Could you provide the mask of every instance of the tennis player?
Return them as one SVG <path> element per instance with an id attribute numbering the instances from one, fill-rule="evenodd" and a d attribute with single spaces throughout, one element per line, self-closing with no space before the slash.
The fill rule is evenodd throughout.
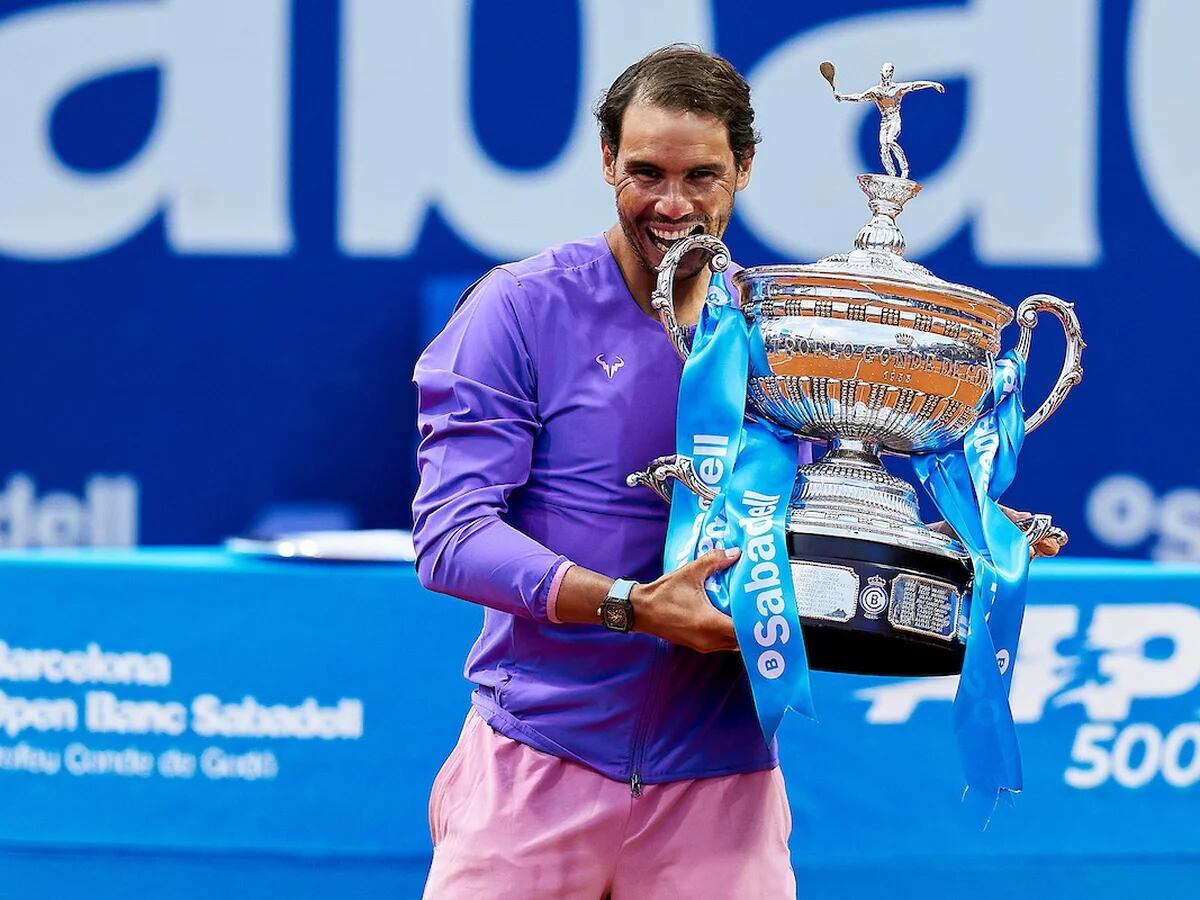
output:
<path id="1" fill-rule="evenodd" d="M 757 140 L 748 84 L 726 60 L 694 48 L 671 45 L 635 62 L 616 79 L 597 108 L 601 176 L 614 191 L 617 222 L 605 231 L 492 270 L 472 288 L 417 364 L 420 482 L 414 505 L 417 570 L 424 586 L 485 606 L 483 629 L 466 662 L 466 676 L 477 685 L 460 739 L 435 781 L 429 806 L 434 858 L 425 893 L 429 898 L 792 898 L 796 890 L 787 845 L 791 821 L 774 745 L 763 740 L 730 619 L 712 607 L 701 586 L 708 575 L 733 563 L 739 551 L 715 551 L 664 577 L 661 566 L 668 508 L 650 491 L 626 487 L 625 476 L 673 450 L 681 362 L 649 304 L 658 265 L 672 244 L 691 233 L 724 234 L 738 193 L 749 184 Z M 697 322 L 710 274 L 706 254 L 685 256 L 675 279 L 676 316 L 684 324 Z"/>

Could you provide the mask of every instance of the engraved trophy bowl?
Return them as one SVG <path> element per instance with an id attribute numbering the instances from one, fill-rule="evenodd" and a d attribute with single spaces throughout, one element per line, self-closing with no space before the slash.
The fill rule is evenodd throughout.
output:
<path id="1" fill-rule="evenodd" d="M 819 670 L 916 676 L 961 672 L 969 610 L 971 563 L 961 543 L 921 522 L 915 487 L 882 467 L 880 453 L 911 454 L 945 450 L 965 436 L 990 398 L 993 367 L 1001 350 L 1000 331 L 1015 318 L 1012 309 L 981 290 L 945 281 L 903 257 L 906 243 L 894 220 L 921 185 L 892 175 L 865 175 L 858 178 L 873 215 L 856 237 L 854 250 L 809 264 L 757 266 L 733 275 L 742 314 L 762 338 L 766 365 L 752 361 L 747 384 L 747 410 L 830 449 L 819 461 L 799 467 L 787 515 L 789 553 L 810 666 Z M 1051 394 L 1026 421 L 1026 433 L 1037 430 L 1081 379 L 1082 334 L 1072 304 L 1042 293 L 1023 300 L 1014 314 L 1020 330 L 1015 352 L 1027 360 L 1038 315 L 1048 311 L 1060 321 L 1067 336 L 1065 360 Z M 684 255 L 698 247 L 710 252 L 713 271 L 724 271 L 730 254 L 718 237 L 696 234 L 673 245 L 661 264 L 652 303 L 677 350 L 687 358 L 690 337 L 675 319 L 672 293 L 676 267 Z M 629 484 L 646 484 L 669 500 L 668 478 L 675 477 L 709 500 L 713 492 L 696 477 L 686 456 L 657 459 L 647 471 L 630 475 Z M 1032 544 L 1048 535 L 1063 545 L 1067 536 L 1043 515 L 1018 523 Z"/>

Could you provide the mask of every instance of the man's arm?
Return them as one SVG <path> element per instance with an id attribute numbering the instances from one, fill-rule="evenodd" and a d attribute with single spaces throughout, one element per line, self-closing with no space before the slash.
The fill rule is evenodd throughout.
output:
<path id="1" fill-rule="evenodd" d="M 647 584 L 636 585 L 630 597 L 634 615 L 634 630 L 653 635 L 700 652 L 738 649 L 731 618 L 713 607 L 703 588 L 704 581 L 714 573 L 732 565 L 740 555 L 740 550 L 733 548 L 729 551 L 714 550 L 675 571 Z M 599 623 L 598 610 L 614 580 L 579 566 L 571 566 L 563 579 L 557 596 L 556 617 L 563 622 L 594 624 Z"/>
<path id="2" fill-rule="evenodd" d="M 537 432 L 536 369 L 532 327 L 522 322 L 521 287 L 510 274 L 499 269 L 482 281 L 420 358 L 413 376 L 418 389 L 418 422 L 422 438 L 418 452 L 419 486 L 413 503 L 417 574 L 424 587 L 520 616 L 547 622 L 599 624 L 598 610 L 615 579 L 572 563 L 502 520 L 512 491 L 527 481 Z M 738 556 L 715 551 L 668 575 L 633 590 L 634 628 L 701 651 L 736 649 L 732 620 L 712 607 L 702 583 L 713 572 L 731 565 Z"/>
<path id="3" fill-rule="evenodd" d="M 540 427 L 536 404 L 536 375 L 530 328 L 523 326 L 518 305 L 521 287 L 509 273 L 497 269 L 480 283 L 418 360 L 413 377 L 418 390 L 418 424 L 421 436 L 417 457 L 419 481 L 413 507 L 417 575 L 425 587 L 516 615 L 543 620 L 554 576 L 568 561 L 502 520 L 511 494 L 528 479 L 534 439 Z"/>
<path id="4" fill-rule="evenodd" d="M 844 101 L 857 102 L 865 100 L 874 100 L 876 95 L 870 90 L 860 93 L 842 94 L 835 91 L 834 96 L 838 102 Z"/>

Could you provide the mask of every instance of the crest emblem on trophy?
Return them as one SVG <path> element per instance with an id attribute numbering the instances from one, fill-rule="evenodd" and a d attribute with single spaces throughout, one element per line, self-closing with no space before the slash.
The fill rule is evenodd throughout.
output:
<path id="1" fill-rule="evenodd" d="M 953 674 L 962 670 L 973 573 L 971 557 L 960 541 L 921 522 L 915 486 L 884 469 L 880 455 L 936 454 L 960 443 L 991 401 L 1002 329 L 1015 319 L 1013 310 L 982 290 L 946 281 L 905 257 L 906 244 L 896 219 L 922 186 L 908 178 L 908 161 L 899 144 L 901 101 L 910 92 L 944 87 L 932 81 L 895 82 L 892 64 L 882 66 L 879 83 L 857 94 L 838 93 L 833 64 L 820 64 L 838 102 L 874 102 L 880 112 L 880 157 L 886 174 L 863 174 L 857 179 L 872 215 L 856 236 L 853 249 L 809 264 L 755 266 L 734 274 L 741 312 L 766 354 L 750 358 L 745 410 L 801 438 L 826 444 L 829 450 L 816 462 L 798 467 L 786 517 L 787 544 L 804 641 L 812 668 L 869 674 Z M 1026 360 L 1040 312 L 1057 317 L 1066 335 L 1065 359 L 1050 395 L 1024 422 L 1026 434 L 1040 427 L 1081 379 L 1084 342 L 1072 304 L 1042 293 L 1024 299 L 1014 311 L 1019 330 L 1014 353 Z M 697 234 L 674 245 L 662 261 L 652 302 L 675 347 L 686 360 L 691 336 L 676 322 L 672 293 L 676 267 L 685 254 L 700 247 L 712 255 L 711 268 L 718 273 L 729 265 L 729 251 L 717 237 Z M 649 486 L 669 501 L 673 477 L 708 501 L 715 496 L 684 455 L 656 459 L 647 470 L 629 476 L 629 484 Z M 1064 545 L 1067 536 L 1042 514 L 1018 524 L 1031 546 L 1047 536 Z"/>

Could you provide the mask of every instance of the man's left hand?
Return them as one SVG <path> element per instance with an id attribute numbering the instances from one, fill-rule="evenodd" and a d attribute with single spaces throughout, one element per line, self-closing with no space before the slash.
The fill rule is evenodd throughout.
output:
<path id="1" fill-rule="evenodd" d="M 1034 555 L 1040 557 L 1052 557 L 1057 556 L 1061 548 L 1060 543 L 1051 536 L 1046 536 L 1032 545 Z M 1028 512 L 1018 511 L 1000 504 L 1001 508 L 1010 520 L 1018 524 L 1030 518 L 1032 514 Z M 957 536 L 945 521 L 938 521 L 928 526 L 933 530 L 946 535 Z"/>
<path id="2" fill-rule="evenodd" d="M 1057 556 L 1061 548 L 1060 543 L 1051 536 L 1047 535 L 1031 545 L 1035 557 L 1052 557 Z M 1011 521 L 1018 524 L 1032 517 L 1033 513 L 1016 511 L 999 503 L 1001 508 Z"/>

